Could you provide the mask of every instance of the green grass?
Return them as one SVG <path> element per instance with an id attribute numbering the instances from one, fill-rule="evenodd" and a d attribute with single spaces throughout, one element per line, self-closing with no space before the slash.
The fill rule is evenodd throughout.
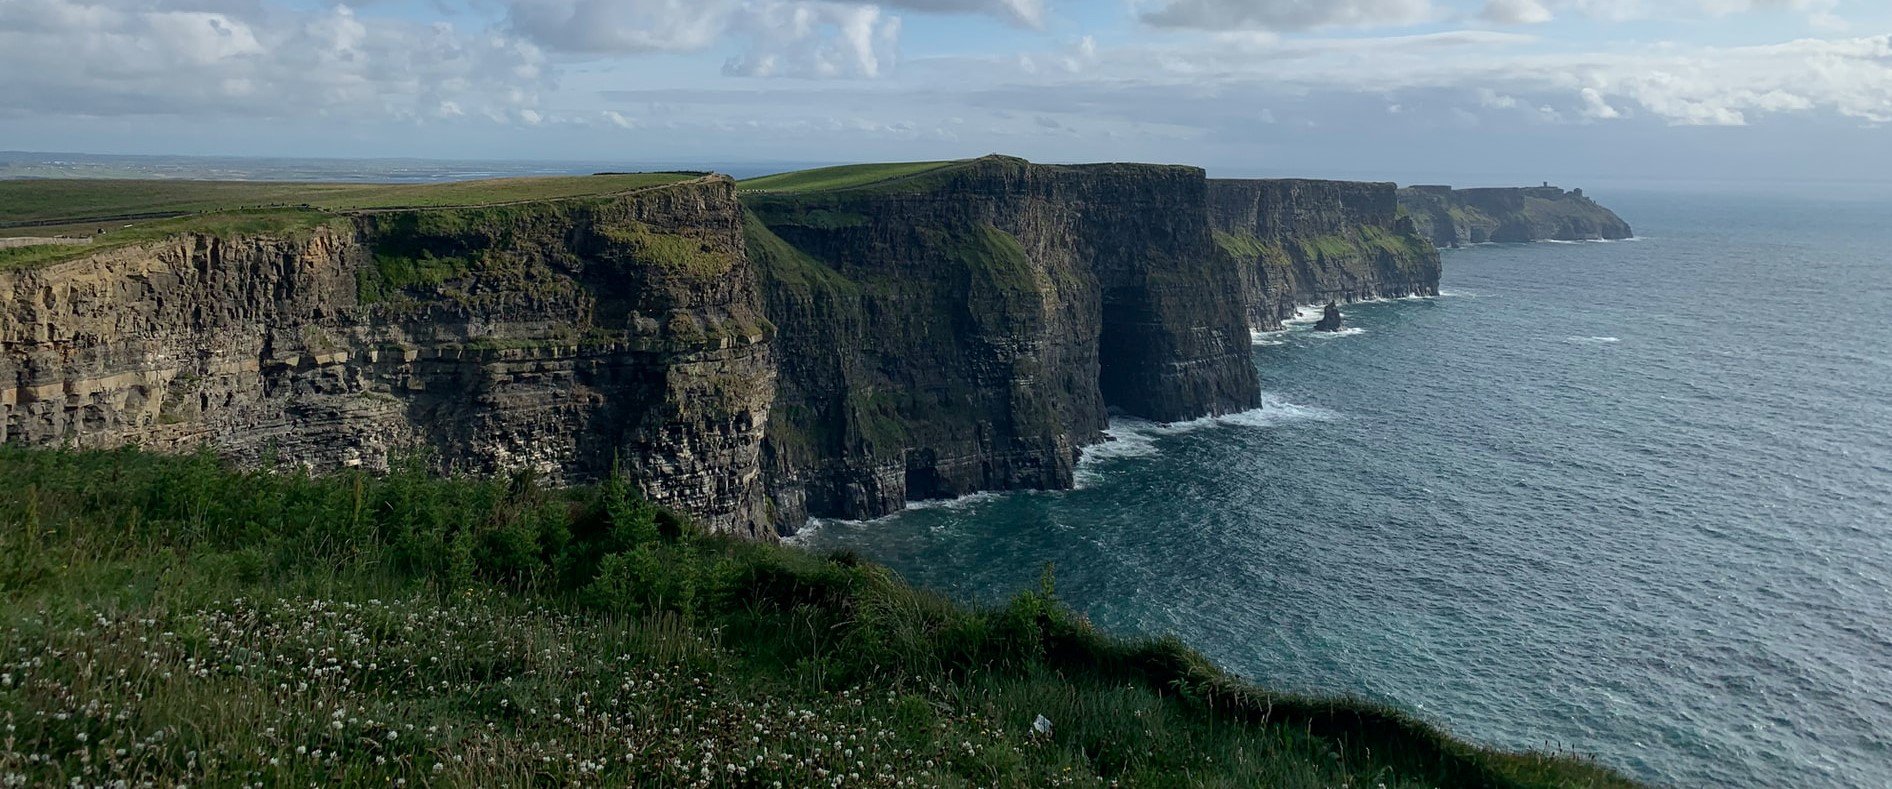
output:
<path id="1" fill-rule="evenodd" d="M 584 176 L 497 179 L 431 184 L 341 184 L 337 183 L 83 180 L 32 180 L 0 181 L 0 236 L 86 235 L 96 238 L 91 245 L 41 245 L 0 249 L 0 270 L 44 265 L 187 232 L 227 235 L 296 232 L 322 224 L 340 213 L 407 208 L 428 209 L 501 206 L 513 203 L 607 195 L 684 181 L 695 176 L 685 173 L 643 173 Z"/>
<path id="2" fill-rule="evenodd" d="M 468 206 L 608 194 L 687 180 L 694 175 L 681 173 L 642 173 L 605 175 L 511 178 L 423 184 L 384 184 L 154 180 L 0 180 L 0 226 L 16 226 L 28 222 L 71 221 L 89 217 L 162 213 L 195 214 L 259 208 L 307 207 L 335 211 L 416 207 Z"/>
<path id="3" fill-rule="evenodd" d="M 257 209 L 147 221 L 106 233 L 90 244 L 35 245 L 0 249 L 0 270 L 28 268 L 74 259 L 135 244 L 160 241 L 184 233 L 200 233 L 227 239 L 242 236 L 264 234 L 301 234 L 331 223 L 347 221 L 333 214 L 305 209 Z"/>
<path id="4" fill-rule="evenodd" d="M 1619 786 L 1623 779 L 1578 759 L 1480 751 L 1400 712 L 1358 702 L 1271 694 L 1225 674 L 1173 640 L 1127 641 L 1103 635 L 1058 602 L 1052 576 L 1000 607 L 966 608 L 904 585 L 887 570 L 847 555 L 825 556 L 701 534 L 686 521 L 642 502 L 624 479 L 576 489 L 548 489 L 529 478 L 440 480 L 410 467 L 380 478 L 352 472 L 320 477 L 229 470 L 212 457 L 0 449 L 0 645 L 0 776 L 10 784 L 142 784 L 684 785 L 1083 786 Z M 1039 714 L 1053 722 L 1048 735 L 1031 731 Z"/>
<path id="5" fill-rule="evenodd" d="M 802 193 L 853 189 L 916 176 L 964 163 L 963 161 L 933 161 L 925 162 L 865 164 L 839 166 L 776 174 L 741 181 L 738 185 L 741 190 L 777 193 Z"/>

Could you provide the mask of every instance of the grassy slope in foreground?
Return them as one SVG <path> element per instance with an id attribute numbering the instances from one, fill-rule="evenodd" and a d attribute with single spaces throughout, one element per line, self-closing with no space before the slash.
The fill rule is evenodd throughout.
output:
<path id="1" fill-rule="evenodd" d="M 932 785 L 1607 786 L 1626 782 L 1579 759 L 1476 750 L 1402 714 L 1359 702 L 1271 695 L 1222 673 L 1173 640 L 1130 642 L 1102 635 L 1056 602 L 1050 581 L 996 609 L 964 608 L 903 585 L 885 569 L 853 559 L 710 537 L 636 499 L 624 483 L 551 491 L 529 480 L 441 480 L 410 469 L 381 478 L 349 473 L 319 478 L 229 471 L 212 458 L 0 448 L 0 672 L 0 777 L 11 783 L 344 783 L 710 785 Z M 1053 722 L 1048 736 L 1031 732 L 1038 714 Z"/>
<path id="2" fill-rule="evenodd" d="M 425 184 L 358 184 L 287 182 L 230 182 L 167 180 L 0 180 L 0 236 L 89 236 L 105 228 L 89 245 L 46 245 L 0 248 L 0 269 L 41 265 L 187 232 L 224 234 L 273 232 L 292 233 L 332 221 L 338 213 L 380 209 L 468 207 L 607 195 L 679 182 L 696 176 L 686 173 L 638 173 L 583 176 L 512 178 Z"/>

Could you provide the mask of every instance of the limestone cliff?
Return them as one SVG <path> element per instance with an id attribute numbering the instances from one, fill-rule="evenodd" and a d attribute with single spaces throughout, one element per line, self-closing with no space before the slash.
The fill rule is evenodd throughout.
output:
<path id="1" fill-rule="evenodd" d="M 972 161 L 866 168 L 872 177 L 813 175 L 795 187 L 746 191 L 720 175 L 599 196 L 530 199 L 481 207 L 291 212 L 296 222 L 259 231 L 237 219 L 30 268 L 0 271 L 0 441 L 41 445 L 209 447 L 249 465 L 380 468 L 408 456 L 453 473 L 536 473 L 557 480 L 592 480 L 622 468 L 654 500 L 692 513 L 712 528 L 766 538 L 796 528 L 808 515 L 865 518 L 891 513 L 909 501 L 985 490 L 1070 487 L 1079 448 L 1098 440 L 1111 412 L 1169 421 L 1252 409 L 1260 398 L 1247 330 L 1275 326 L 1298 305 L 1437 292 L 1438 253 L 1396 214 L 1392 185 L 1308 181 L 1209 181 L 1198 168 L 1151 165 L 1048 166 L 992 156 Z"/>
<path id="2" fill-rule="evenodd" d="M 1441 263 L 1436 249 L 1399 215 L 1394 184 L 1290 179 L 1246 180 L 1209 180 L 1210 219 L 1219 249 L 1234 260 L 1246 295 L 1248 321 L 1255 330 L 1275 329 L 1301 305 L 1437 294 Z"/>
<path id="3" fill-rule="evenodd" d="M 768 317 L 780 328 L 782 374 L 766 447 L 772 497 L 782 522 L 796 525 L 804 514 L 861 518 L 887 514 L 911 499 L 958 495 L 988 489 L 1069 487 L 1077 448 L 1097 440 L 1110 409 L 1162 421 L 1252 409 L 1259 399 L 1237 275 L 1216 252 L 1208 225 L 1206 180 L 1195 168 L 1145 165 L 1046 166 L 991 156 L 918 175 L 853 189 L 749 195 L 751 255 L 762 272 Z"/>
<path id="4" fill-rule="evenodd" d="M 1544 240 L 1614 240 L 1634 237 L 1632 228 L 1617 215 L 1584 195 L 1581 189 L 1567 191 L 1547 184 L 1541 187 L 1456 189 L 1446 186 L 1414 186 L 1398 190 L 1400 210 L 1412 219 L 1418 231 L 1443 248 L 1490 242 L 1528 242 Z"/>
<path id="5" fill-rule="evenodd" d="M 253 464 L 266 461 L 317 468 L 352 465 L 380 467 L 409 451 L 444 470 L 486 472 L 534 471 L 560 480 L 594 479 L 619 465 L 655 500 L 689 511 L 715 528 L 758 535 L 766 530 L 758 455 L 774 387 L 770 334 L 744 247 L 741 209 L 728 178 L 706 179 L 632 194 L 493 207 L 370 213 L 340 217 L 295 233 L 228 236 L 188 233 L 31 270 L 0 272 L 0 441 L 46 445 L 106 446 L 132 443 L 171 450 L 204 445 Z"/>

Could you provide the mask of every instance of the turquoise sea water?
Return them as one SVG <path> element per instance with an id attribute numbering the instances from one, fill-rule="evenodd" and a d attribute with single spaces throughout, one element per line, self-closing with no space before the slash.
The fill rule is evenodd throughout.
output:
<path id="1" fill-rule="evenodd" d="M 1035 584 L 1044 562 L 1056 562 L 1060 595 L 1105 627 L 1124 633 L 1176 633 L 1227 667 L 1270 687 L 1367 695 L 1408 707 L 1464 736 L 1501 747 L 1573 749 L 1660 784 L 1881 787 L 1892 783 L 1892 213 L 1887 204 L 1624 193 L 1604 196 L 1644 237 L 1631 242 L 1487 246 L 1446 253 L 1445 297 L 1352 306 L 1347 336 L 1319 336 L 1302 327 L 1258 338 L 1253 353 L 1270 399 L 1260 412 L 1175 426 L 1117 420 L 1113 441 L 1086 454 L 1078 491 L 981 496 L 920 506 L 875 523 L 824 522 L 799 541 L 814 548 L 852 548 L 890 564 L 915 582 L 969 600 L 994 600 Z"/>

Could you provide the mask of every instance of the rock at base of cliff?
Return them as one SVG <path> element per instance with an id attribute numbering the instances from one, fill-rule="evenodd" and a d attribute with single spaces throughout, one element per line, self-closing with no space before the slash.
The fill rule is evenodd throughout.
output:
<path id="1" fill-rule="evenodd" d="M 1330 301 L 1324 309 L 1322 318 L 1315 325 L 1313 330 L 1325 332 L 1340 332 L 1343 327 L 1343 316 L 1336 303 Z"/>

